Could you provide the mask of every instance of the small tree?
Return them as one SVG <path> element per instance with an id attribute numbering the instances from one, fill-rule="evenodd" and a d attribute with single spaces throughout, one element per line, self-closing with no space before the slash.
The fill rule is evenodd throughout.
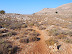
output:
<path id="1" fill-rule="evenodd" d="M 5 14 L 5 12 L 6 11 L 2 10 L 1 9 L 0 14 Z"/>

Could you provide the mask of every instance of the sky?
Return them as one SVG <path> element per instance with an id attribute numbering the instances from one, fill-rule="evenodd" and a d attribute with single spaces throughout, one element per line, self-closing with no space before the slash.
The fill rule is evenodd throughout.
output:
<path id="1" fill-rule="evenodd" d="M 7 13 L 12 13 L 25 14 L 32 14 L 41 10 L 44 8 L 55 8 L 61 5 L 69 3 L 72 3 L 72 0 L 0 0 L 0 10 L 3 10 Z"/>

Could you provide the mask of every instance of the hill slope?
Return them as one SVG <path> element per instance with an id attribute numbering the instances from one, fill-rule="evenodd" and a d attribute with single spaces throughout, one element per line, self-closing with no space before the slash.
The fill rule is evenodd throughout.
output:
<path id="1" fill-rule="evenodd" d="M 34 14 L 41 14 L 39 15 L 44 14 L 57 14 L 54 12 L 58 12 L 60 14 L 72 14 L 72 3 L 67 3 L 69 4 L 65 4 L 60 6 L 56 8 L 45 8 L 40 11 Z"/>

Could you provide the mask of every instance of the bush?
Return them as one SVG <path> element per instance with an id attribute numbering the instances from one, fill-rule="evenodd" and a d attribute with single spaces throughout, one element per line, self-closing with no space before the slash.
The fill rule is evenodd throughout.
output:
<path id="1" fill-rule="evenodd" d="M 67 40 L 63 40 L 67 43 L 71 43 L 72 45 L 72 40 L 70 39 L 65 39 Z"/>
<path id="2" fill-rule="evenodd" d="M 34 26 L 34 23 L 31 23 L 28 25 L 33 26 Z"/>
<path id="3" fill-rule="evenodd" d="M 29 38 L 21 38 L 20 41 L 20 43 L 29 43 Z"/>
<path id="4" fill-rule="evenodd" d="M 29 27 L 25 24 L 24 24 L 20 27 L 25 28 Z"/>
<path id="5" fill-rule="evenodd" d="M 47 28 L 44 26 L 39 26 L 39 30 L 45 30 Z"/>
<path id="6" fill-rule="evenodd" d="M 6 54 L 11 53 L 12 49 L 12 45 L 11 42 L 6 41 L 1 39 L 0 42 L 0 53 L 2 54 Z"/>
<path id="7" fill-rule="evenodd" d="M 12 36 L 12 33 L 10 32 L 6 32 L 8 33 L 4 33 L 0 34 L 0 37 L 3 37 Z"/>
<path id="8" fill-rule="evenodd" d="M 15 20 L 13 20 L 10 18 L 3 18 L 5 19 L 0 19 L 0 24 L 2 27 L 15 30 L 16 29 L 20 29 L 23 24 L 22 22 L 19 22 Z"/>
<path id="9" fill-rule="evenodd" d="M 2 10 L 1 9 L 0 14 L 5 14 L 5 12 L 6 11 Z"/>
<path id="10" fill-rule="evenodd" d="M 56 28 L 49 30 L 49 32 L 48 32 L 51 37 L 51 35 L 56 36 L 60 34 L 61 33 L 57 30 L 59 29 L 54 29 Z"/>
<path id="11" fill-rule="evenodd" d="M 6 33 L 2 33 L 1 32 L 0 37 L 5 37 L 14 35 L 18 35 L 17 34 L 16 32 L 8 32 Z"/>
<path id="12" fill-rule="evenodd" d="M 19 47 L 15 46 L 13 47 L 11 42 L 0 39 L 0 54 L 14 54 L 19 50 L 17 49 L 21 49 Z"/>
<path id="13" fill-rule="evenodd" d="M 52 38 L 49 39 L 44 42 L 48 45 L 48 46 L 53 45 L 56 43 L 58 44 L 58 41 Z"/>
<path id="14" fill-rule="evenodd" d="M 68 34 L 70 36 L 72 36 L 72 31 L 69 31 Z"/>
<path id="15" fill-rule="evenodd" d="M 64 39 L 68 37 L 65 35 L 61 34 L 56 37 L 59 39 Z"/>
<path id="16" fill-rule="evenodd" d="M 11 31 L 12 35 L 17 35 L 17 33 L 13 31 L 12 32 Z"/>

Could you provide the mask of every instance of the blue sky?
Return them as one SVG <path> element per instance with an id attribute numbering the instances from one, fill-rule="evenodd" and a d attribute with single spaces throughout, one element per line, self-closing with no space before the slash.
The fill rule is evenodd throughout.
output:
<path id="1" fill-rule="evenodd" d="M 31 14 L 39 11 L 43 9 L 44 8 L 55 8 L 61 5 L 69 3 L 72 3 L 72 0 L 0 0 L 0 10 L 5 10 L 7 14 L 8 13 L 13 13 L 26 14 Z"/>

